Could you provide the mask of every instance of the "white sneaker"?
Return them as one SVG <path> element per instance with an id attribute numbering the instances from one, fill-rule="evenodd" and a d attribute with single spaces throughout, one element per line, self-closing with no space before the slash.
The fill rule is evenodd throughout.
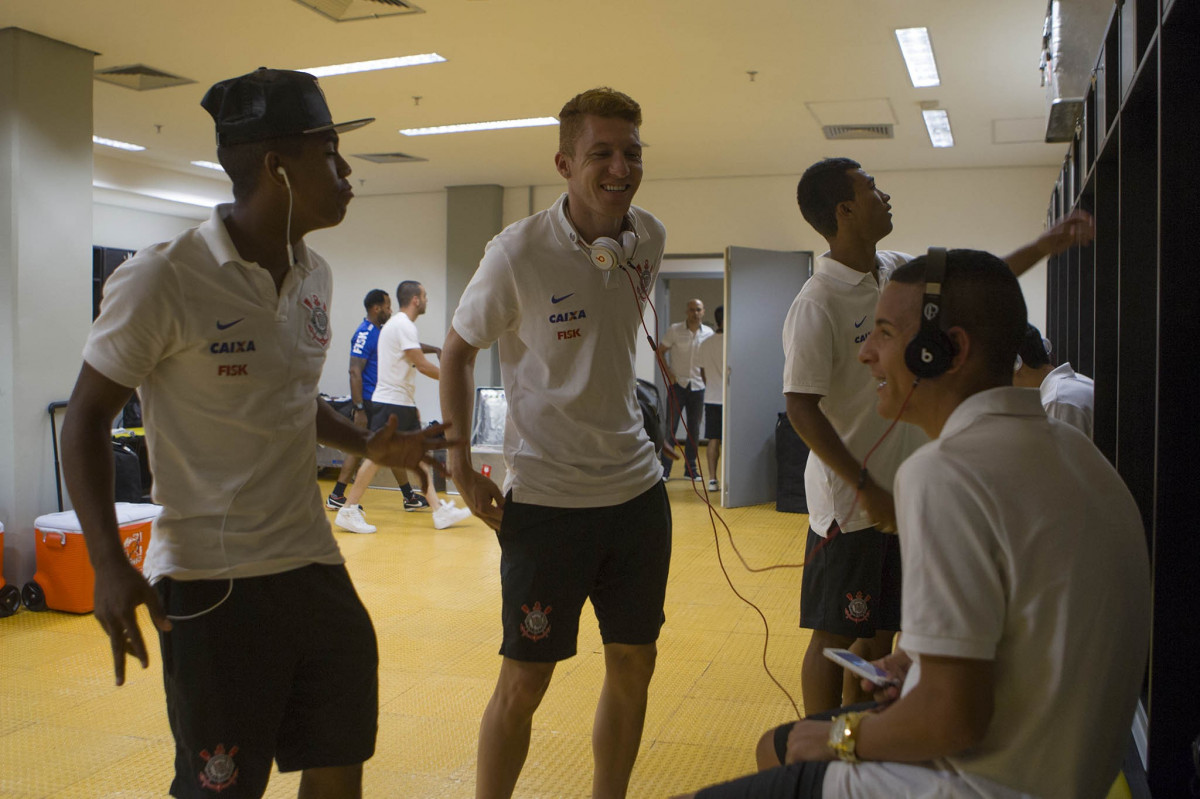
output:
<path id="1" fill-rule="evenodd" d="M 719 491 L 719 482 L 715 479 L 710 479 L 707 484 L 707 488 L 708 492 L 715 492 Z"/>
<path id="2" fill-rule="evenodd" d="M 348 532 L 367 534 L 375 533 L 378 528 L 366 522 L 362 511 L 362 506 L 346 504 L 339 510 L 335 519 L 336 526 Z"/>
<path id="3" fill-rule="evenodd" d="M 447 528 L 469 518 L 473 515 L 470 510 L 464 507 L 460 507 L 450 500 L 442 503 L 438 509 L 432 513 L 434 527 L 439 530 Z"/>

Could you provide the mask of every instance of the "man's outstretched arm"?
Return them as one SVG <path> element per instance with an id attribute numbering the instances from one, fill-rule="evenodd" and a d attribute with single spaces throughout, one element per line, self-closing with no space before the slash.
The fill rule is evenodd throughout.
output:
<path id="1" fill-rule="evenodd" d="M 1085 246 L 1093 240 L 1096 232 L 1094 219 L 1087 211 L 1077 210 L 1061 220 L 1036 239 L 1006 256 L 1004 260 L 1008 263 L 1013 273 L 1019 276 L 1038 263 L 1044 258 L 1058 254 L 1073 246 Z"/>

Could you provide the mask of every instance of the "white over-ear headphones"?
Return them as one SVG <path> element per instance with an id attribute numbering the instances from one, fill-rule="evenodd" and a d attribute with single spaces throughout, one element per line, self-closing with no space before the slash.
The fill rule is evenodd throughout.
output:
<path id="1" fill-rule="evenodd" d="M 626 230 L 621 232 L 618 240 L 608 237 L 598 237 L 594 242 L 587 246 L 592 263 L 600 270 L 607 271 L 633 259 L 638 245 L 638 236 L 634 230 Z"/>

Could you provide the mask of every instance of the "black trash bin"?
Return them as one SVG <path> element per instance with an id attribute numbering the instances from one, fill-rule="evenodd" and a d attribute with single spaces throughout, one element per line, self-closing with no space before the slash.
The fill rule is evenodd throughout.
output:
<path id="1" fill-rule="evenodd" d="M 779 413 L 775 431 L 777 466 L 777 489 L 776 510 L 780 512 L 797 513 L 809 513 L 805 490 L 804 477 L 805 468 L 810 450 L 793 428 L 785 413 Z"/>

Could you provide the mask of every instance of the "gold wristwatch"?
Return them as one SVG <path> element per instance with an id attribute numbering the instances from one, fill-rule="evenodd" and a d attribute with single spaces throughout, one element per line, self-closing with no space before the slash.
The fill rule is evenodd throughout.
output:
<path id="1" fill-rule="evenodd" d="M 835 717 L 832 722 L 829 735 L 828 745 L 838 759 L 850 763 L 856 763 L 861 762 L 856 752 L 856 737 L 861 719 L 867 714 L 863 712 L 848 712 Z"/>

